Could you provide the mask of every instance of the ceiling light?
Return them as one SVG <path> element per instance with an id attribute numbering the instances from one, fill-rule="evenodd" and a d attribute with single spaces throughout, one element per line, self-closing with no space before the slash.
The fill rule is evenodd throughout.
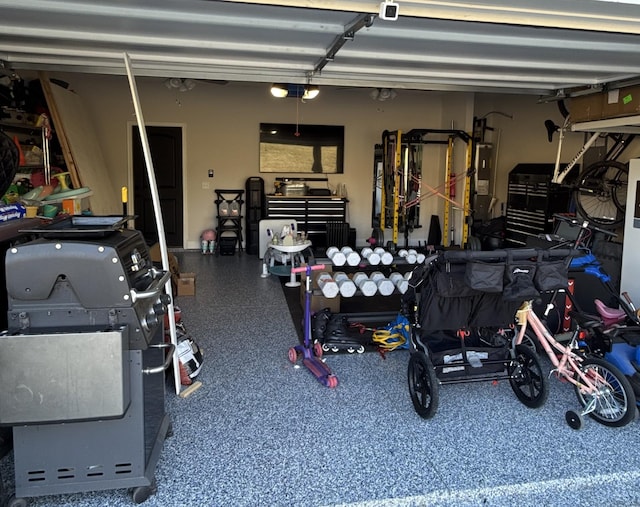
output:
<path id="1" fill-rule="evenodd" d="M 284 98 L 288 96 L 288 86 L 284 84 L 272 84 L 270 91 L 273 96 L 277 98 Z"/>
<path id="2" fill-rule="evenodd" d="M 305 89 L 301 99 L 305 99 L 309 100 L 313 99 L 317 97 L 319 93 L 319 89 L 318 86 L 310 85 L 308 85 Z"/>
<path id="3" fill-rule="evenodd" d="M 397 95 L 394 89 L 387 88 L 378 88 L 370 92 L 370 97 L 374 100 L 380 101 L 393 100 Z"/>
<path id="4" fill-rule="evenodd" d="M 165 86 L 169 89 L 175 89 L 182 92 L 189 91 L 193 89 L 196 85 L 196 83 L 193 79 L 183 78 L 169 78 L 164 81 Z"/>
<path id="5" fill-rule="evenodd" d="M 272 95 L 277 98 L 300 98 L 304 100 L 310 100 L 315 98 L 319 94 L 319 90 L 318 86 L 312 85 L 290 84 L 272 84 L 270 90 Z"/>

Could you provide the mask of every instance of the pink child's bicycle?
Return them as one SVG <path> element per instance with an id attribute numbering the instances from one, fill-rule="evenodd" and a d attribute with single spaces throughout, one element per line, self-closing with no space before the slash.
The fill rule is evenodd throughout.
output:
<path id="1" fill-rule="evenodd" d="M 631 385 L 623 373 L 614 366 L 602 358 L 589 355 L 586 345 L 582 340 L 585 330 L 579 326 L 589 327 L 588 321 L 577 325 L 568 343 L 562 344 L 554 338 L 532 309 L 532 301 L 525 301 L 516 313 L 518 332 L 515 343 L 533 343 L 537 340 L 548 356 L 553 366 L 551 373 L 561 380 L 573 384 L 578 399 L 582 407 L 581 411 L 568 410 L 565 416 L 567 424 L 574 429 L 580 429 L 583 425 L 583 416 L 588 415 L 603 425 L 615 427 L 622 427 L 636 418 L 636 398 Z"/>

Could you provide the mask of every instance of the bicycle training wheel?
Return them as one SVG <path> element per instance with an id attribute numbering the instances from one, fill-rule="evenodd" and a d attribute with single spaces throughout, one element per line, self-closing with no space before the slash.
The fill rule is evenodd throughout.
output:
<path id="1" fill-rule="evenodd" d="M 624 219 L 626 204 L 628 172 L 627 165 L 614 161 L 599 161 L 586 168 L 579 178 L 574 194 L 576 205 L 582 216 L 593 223 L 603 226 L 612 226 L 619 225 Z"/>
<path id="2" fill-rule="evenodd" d="M 634 420 L 636 413 L 636 398 L 631 385 L 626 377 L 614 366 L 601 358 L 593 357 L 586 357 L 580 366 L 581 370 L 594 382 L 596 389 L 594 393 L 582 392 L 579 386 L 575 386 L 575 391 L 579 401 L 583 407 L 587 407 L 594 403 L 594 409 L 587 415 L 606 426 L 619 427 L 627 424 Z M 577 372 L 573 378 L 579 380 Z"/>
<path id="3" fill-rule="evenodd" d="M 546 402 L 549 392 L 548 380 L 543 372 L 538 356 L 529 345 L 520 344 L 515 346 L 515 355 L 510 364 L 508 370 L 510 384 L 517 398 L 526 406 L 530 408 L 537 408 L 542 406 Z"/>
<path id="4" fill-rule="evenodd" d="M 433 365 L 427 355 L 421 352 L 415 352 L 410 355 L 408 370 L 408 382 L 410 395 L 415 410 L 422 418 L 429 419 L 436 413 L 439 401 L 439 390 L 438 382 Z"/>

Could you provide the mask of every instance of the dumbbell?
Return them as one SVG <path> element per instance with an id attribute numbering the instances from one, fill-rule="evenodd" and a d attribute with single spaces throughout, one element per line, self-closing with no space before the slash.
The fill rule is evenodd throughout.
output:
<path id="1" fill-rule="evenodd" d="M 330 298 L 334 298 L 338 295 L 339 291 L 338 285 L 335 281 L 330 273 L 326 272 L 322 272 L 318 274 L 317 282 L 318 286 L 325 297 Z"/>
<path id="2" fill-rule="evenodd" d="M 376 265 L 380 264 L 381 260 L 380 255 L 374 252 L 372 248 L 368 247 L 364 247 L 361 252 L 361 256 L 367 260 L 370 265 Z"/>
<path id="3" fill-rule="evenodd" d="M 375 295 L 377 291 L 377 286 L 375 282 L 368 277 L 366 273 L 362 272 L 356 272 L 353 276 L 353 281 L 358 288 L 364 296 L 370 297 Z"/>
<path id="4" fill-rule="evenodd" d="M 380 256 L 381 262 L 384 265 L 389 265 L 393 263 L 393 256 L 392 254 L 381 247 L 376 247 L 374 250 L 375 254 L 376 253 Z"/>
<path id="5" fill-rule="evenodd" d="M 407 251 L 411 254 L 417 255 L 416 256 L 416 263 L 420 264 L 424 263 L 424 262 L 426 258 L 425 254 L 421 253 L 419 253 L 414 249 L 410 249 Z"/>
<path id="6" fill-rule="evenodd" d="M 340 251 L 344 255 L 346 259 L 346 263 L 350 266 L 356 266 L 360 263 L 361 259 L 360 254 L 356 253 L 350 246 L 343 246 Z"/>
<path id="7" fill-rule="evenodd" d="M 355 295 L 357 288 L 354 282 L 350 279 L 346 273 L 342 272 L 335 272 L 333 277 L 338 286 L 341 296 L 346 297 L 352 297 Z"/>
<path id="8" fill-rule="evenodd" d="M 400 293 L 403 294 L 408 290 L 408 280 L 405 275 L 398 272 L 394 272 L 390 274 L 389 278 L 393 283 Z"/>
<path id="9" fill-rule="evenodd" d="M 383 296 L 387 296 L 391 295 L 394 291 L 395 287 L 393 283 L 390 279 L 386 278 L 384 274 L 378 271 L 371 273 L 370 278 L 376 283 L 378 293 L 379 293 Z"/>
<path id="10" fill-rule="evenodd" d="M 405 259 L 405 261 L 409 264 L 415 264 L 417 261 L 417 252 L 414 250 L 401 249 L 398 253 L 400 257 Z"/>
<path id="11" fill-rule="evenodd" d="M 343 266 L 346 262 L 346 258 L 345 254 L 340 251 L 337 247 L 332 246 L 327 249 L 326 253 L 327 257 L 331 260 L 333 265 L 338 266 Z"/>

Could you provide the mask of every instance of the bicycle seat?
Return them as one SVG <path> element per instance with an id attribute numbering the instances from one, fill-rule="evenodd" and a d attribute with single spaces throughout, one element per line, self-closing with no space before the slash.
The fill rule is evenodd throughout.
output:
<path id="1" fill-rule="evenodd" d="M 597 311 L 602 318 L 606 327 L 611 326 L 621 322 L 625 319 L 626 315 L 624 310 L 611 308 L 607 306 L 599 299 L 595 299 L 594 302 Z"/>

